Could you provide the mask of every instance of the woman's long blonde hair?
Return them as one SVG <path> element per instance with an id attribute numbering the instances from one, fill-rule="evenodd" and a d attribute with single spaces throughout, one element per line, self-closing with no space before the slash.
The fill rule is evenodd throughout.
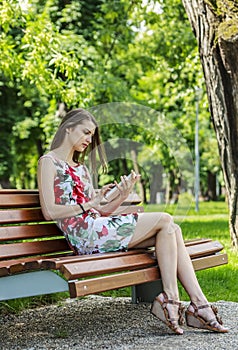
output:
<path id="1" fill-rule="evenodd" d="M 65 137 L 66 129 L 73 128 L 80 124 L 85 120 L 91 121 L 95 126 L 95 131 L 92 137 L 92 141 L 85 151 L 81 152 L 75 151 L 72 160 L 76 163 L 83 163 L 86 155 L 88 154 L 92 169 L 92 173 L 96 174 L 96 150 L 98 153 L 101 165 L 105 172 L 107 168 L 107 164 L 105 151 L 100 137 L 99 128 L 97 123 L 94 117 L 87 111 L 81 108 L 79 108 L 70 111 L 64 116 L 55 135 L 51 144 L 50 150 L 53 150 L 59 147 L 62 143 Z"/>

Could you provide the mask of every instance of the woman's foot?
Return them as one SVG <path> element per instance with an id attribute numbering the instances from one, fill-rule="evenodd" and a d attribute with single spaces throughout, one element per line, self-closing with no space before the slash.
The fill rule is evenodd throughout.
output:
<path id="1" fill-rule="evenodd" d="M 217 332 L 224 333 L 228 332 L 228 329 L 223 326 L 223 323 L 221 319 L 218 315 L 218 310 L 215 306 L 207 304 L 201 305 L 197 305 L 192 302 L 191 302 L 188 308 L 185 313 L 186 318 L 186 322 L 188 326 L 197 328 L 206 329 Z"/>
<path id="2" fill-rule="evenodd" d="M 156 297 L 152 305 L 151 309 L 151 313 L 158 318 L 167 325 L 170 329 L 176 333 L 176 334 L 181 335 L 183 334 L 183 329 L 178 326 L 184 324 L 184 319 L 182 314 L 184 309 L 180 302 L 169 299 L 168 298 L 165 292 L 163 292 Z"/>

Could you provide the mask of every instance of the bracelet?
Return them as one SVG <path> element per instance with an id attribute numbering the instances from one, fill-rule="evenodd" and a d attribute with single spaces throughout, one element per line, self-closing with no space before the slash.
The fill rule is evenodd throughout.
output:
<path id="1" fill-rule="evenodd" d="M 86 213 L 86 212 L 82 204 L 80 203 L 78 203 L 83 212 L 83 214 Z"/>

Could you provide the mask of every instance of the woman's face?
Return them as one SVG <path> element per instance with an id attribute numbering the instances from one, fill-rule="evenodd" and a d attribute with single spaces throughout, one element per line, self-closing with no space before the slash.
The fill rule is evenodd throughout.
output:
<path id="1" fill-rule="evenodd" d="M 92 137 L 94 134 L 96 128 L 94 123 L 88 120 L 83 120 L 82 123 L 73 128 L 68 129 L 69 133 L 68 135 L 70 143 L 71 144 L 74 151 L 83 152 L 88 146 L 92 141 Z"/>

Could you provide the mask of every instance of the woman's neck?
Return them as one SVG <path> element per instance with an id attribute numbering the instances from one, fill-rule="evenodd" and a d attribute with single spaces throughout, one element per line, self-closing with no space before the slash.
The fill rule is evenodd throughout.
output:
<path id="1" fill-rule="evenodd" d="M 61 147 L 60 147 L 51 151 L 54 156 L 55 154 L 56 158 L 57 158 L 68 163 L 70 165 L 74 165 L 75 163 L 72 158 L 73 158 L 73 150 L 69 152 L 65 149 Z"/>

